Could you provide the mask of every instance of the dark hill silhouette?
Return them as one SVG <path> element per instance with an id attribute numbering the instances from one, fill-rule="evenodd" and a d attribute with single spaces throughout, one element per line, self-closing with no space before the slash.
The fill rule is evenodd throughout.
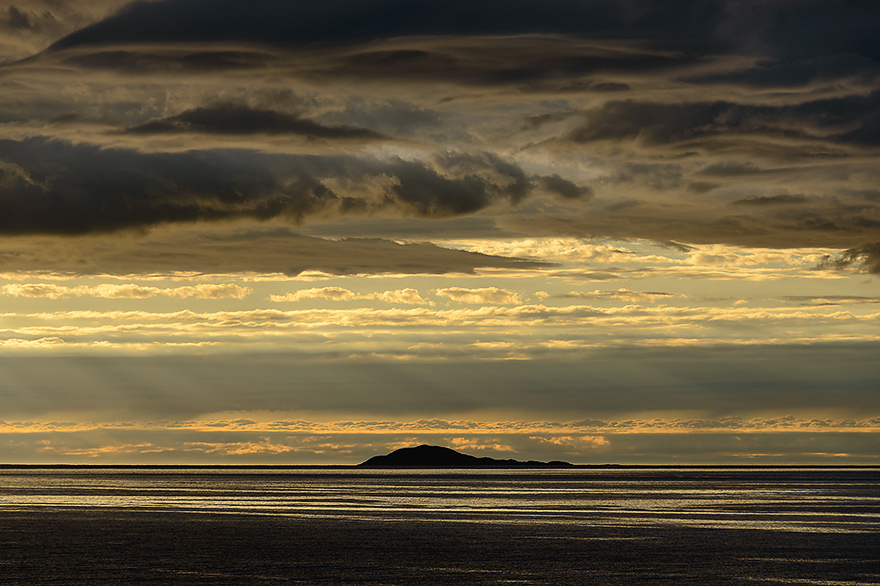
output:
<path id="1" fill-rule="evenodd" d="M 512 459 L 497 459 L 486 457 L 477 457 L 461 453 L 446 447 L 425 445 L 415 447 L 403 448 L 386 455 L 375 456 L 358 465 L 359 467 L 418 468 L 552 468 L 573 467 L 570 463 L 559 461 L 544 462 L 534 461 L 520 461 Z"/>

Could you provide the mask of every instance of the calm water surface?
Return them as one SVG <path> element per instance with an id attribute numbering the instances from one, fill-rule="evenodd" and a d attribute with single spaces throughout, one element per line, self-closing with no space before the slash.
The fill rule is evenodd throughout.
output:
<path id="1" fill-rule="evenodd" d="M 741 584 L 880 585 L 880 469 L 633 469 L 398 471 L 337 469 L 255 470 L 176 470 L 11 469 L 0 471 L 0 584 L 457 584 L 609 584 Z"/>

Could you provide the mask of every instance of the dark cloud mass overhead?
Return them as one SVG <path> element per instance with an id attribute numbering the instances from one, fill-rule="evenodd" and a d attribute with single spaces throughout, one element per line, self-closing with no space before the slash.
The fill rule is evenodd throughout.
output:
<path id="1" fill-rule="evenodd" d="M 844 3 L 734 0 L 651 2 L 641 0 L 459 1 L 349 0 L 307 4 L 279 1 L 168 0 L 130 3 L 110 16 L 57 40 L 46 54 L 5 70 L 4 79 L 40 79 L 46 66 L 86 75 L 73 85 L 59 80 L 64 97 L 28 102 L 27 84 L 13 84 L 5 118 L 25 126 L 3 142 L 5 233 L 49 232 L 80 233 L 177 221 L 286 217 L 299 221 L 317 212 L 361 213 L 390 208 L 425 217 L 474 213 L 499 200 L 517 204 L 535 190 L 583 203 L 621 196 L 616 186 L 629 181 L 639 191 L 695 190 L 723 196 L 720 205 L 819 201 L 868 187 L 876 177 L 867 162 L 877 145 L 880 114 L 878 44 L 870 26 L 880 18 L 878 4 L 864 0 Z M 705 180 L 712 169 L 761 168 L 786 160 L 809 165 L 818 158 L 839 164 L 834 186 L 812 181 L 814 192 L 798 188 L 796 170 L 787 171 L 798 194 L 779 193 L 784 171 L 762 184 L 729 173 L 713 184 Z M 123 140 L 110 131 L 50 138 L 53 121 L 78 115 L 92 103 L 104 104 L 99 116 L 127 138 Z M 285 139 L 338 145 L 336 154 L 308 153 L 308 146 L 283 161 L 267 151 L 285 150 Z M 258 91 L 277 92 L 280 88 L 300 94 L 294 104 L 260 99 Z M 487 104 L 498 100 L 497 87 L 509 87 L 510 116 Z M 430 113 L 416 133 L 400 122 L 405 113 Z M 339 192 L 339 181 L 367 184 L 368 197 Z M 106 85 L 106 73 L 88 73 L 93 68 L 118 74 L 124 95 Z M 30 13 L 9 7 L 9 26 L 24 26 Z M 543 157 L 583 159 L 548 169 Z M 398 156 L 404 137 L 417 152 Z M 383 152 L 358 150 L 371 145 L 397 145 Z M 449 162 L 474 151 L 468 166 Z M 206 148 L 201 134 L 223 141 Z M 690 215 L 692 205 L 679 201 L 682 216 Z M 866 209 L 867 228 L 876 213 Z M 96 180 L 95 168 L 108 170 Z"/>
<path id="2" fill-rule="evenodd" d="M 541 2 L 530 0 L 427 0 L 416 3 L 405 0 L 338 0 L 307 4 L 275 0 L 260 0 L 243 4 L 234 0 L 168 0 L 132 3 L 113 16 L 65 37 L 52 46 L 57 49 L 88 45 L 197 42 L 246 42 L 292 46 L 361 43 L 402 36 L 457 36 L 555 34 L 604 39 L 647 39 L 662 46 L 685 48 L 702 52 L 717 52 L 743 46 L 765 51 L 779 60 L 853 53 L 880 60 L 880 45 L 875 34 L 880 22 L 880 9 L 874 1 L 862 0 L 834 3 L 823 0 L 796 2 L 789 0 L 681 0 L 659 3 L 648 0 L 549 0 Z"/>
<path id="3" fill-rule="evenodd" d="M 632 238 L 779 247 L 825 245 L 849 250 L 880 239 L 880 201 L 860 197 L 880 180 L 876 159 L 880 124 L 880 65 L 871 26 L 880 16 L 879 4 L 732 0 L 658 2 L 597 0 L 540 2 L 353 0 L 308 4 L 263 0 L 246 4 L 224 0 L 132 2 L 110 16 L 57 40 L 49 51 L 1 71 L 10 91 L 2 98 L 6 135 L 0 139 L 0 234 L 84 234 L 180 223 L 276 219 L 299 225 L 349 215 L 366 223 L 392 215 L 431 219 L 496 211 L 497 225 L 526 234 Z M 21 27 L 32 12 L 9 8 L 9 22 Z M 565 206 L 538 208 L 523 203 L 546 200 Z"/>
<path id="4" fill-rule="evenodd" d="M 244 4 L 231 0 L 175 0 L 159 2 L 134 2 L 112 17 L 68 36 L 52 46 L 57 49 L 86 45 L 133 43 L 220 42 L 251 42 L 295 46 L 328 43 L 357 43 L 402 36 L 461 35 L 511 35 L 532 33 L 611 37 L 659 37 L 667 40 L 704 34 L 706 25 L 711 27 L 720 15 L 719 2 L 677 1 L 660 5 L 645 1 L 625 3 L 609 0 L 551 0 L 539 3 L 528 0 L 497 1 L 431 0 L 415 3 L 404 0 L 336 0 L 328 2 L 303 4 L 276 0 L 261 0 Z"/>

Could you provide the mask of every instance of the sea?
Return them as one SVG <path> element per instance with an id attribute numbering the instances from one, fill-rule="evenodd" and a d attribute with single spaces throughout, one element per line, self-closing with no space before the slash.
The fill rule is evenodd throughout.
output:
<path id="1" fill-rule="evenodd" d="M 166 584 L 175 585 L 566 585 L 764 585 L 787 584 L 846 586 L 880 585 L 880 468 L 601 468 L 548 470 L 388 470 L 345 468 L 122 468 L 0 468 L 0 585 L 39 585 Z"/>

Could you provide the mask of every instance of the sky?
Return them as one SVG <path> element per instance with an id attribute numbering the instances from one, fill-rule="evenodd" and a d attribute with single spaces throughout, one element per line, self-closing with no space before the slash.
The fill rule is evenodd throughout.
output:
<path id="1" fill-rule="evenodd" d="M 604 464 L 880 464 L 880 36 L 880 3 L 872 0 L 328 0 L 318 3 L 283 0 L 0 0 L 0 463 L 354 464 L 400 447 L 435 443 L 480 456 Z"/>

